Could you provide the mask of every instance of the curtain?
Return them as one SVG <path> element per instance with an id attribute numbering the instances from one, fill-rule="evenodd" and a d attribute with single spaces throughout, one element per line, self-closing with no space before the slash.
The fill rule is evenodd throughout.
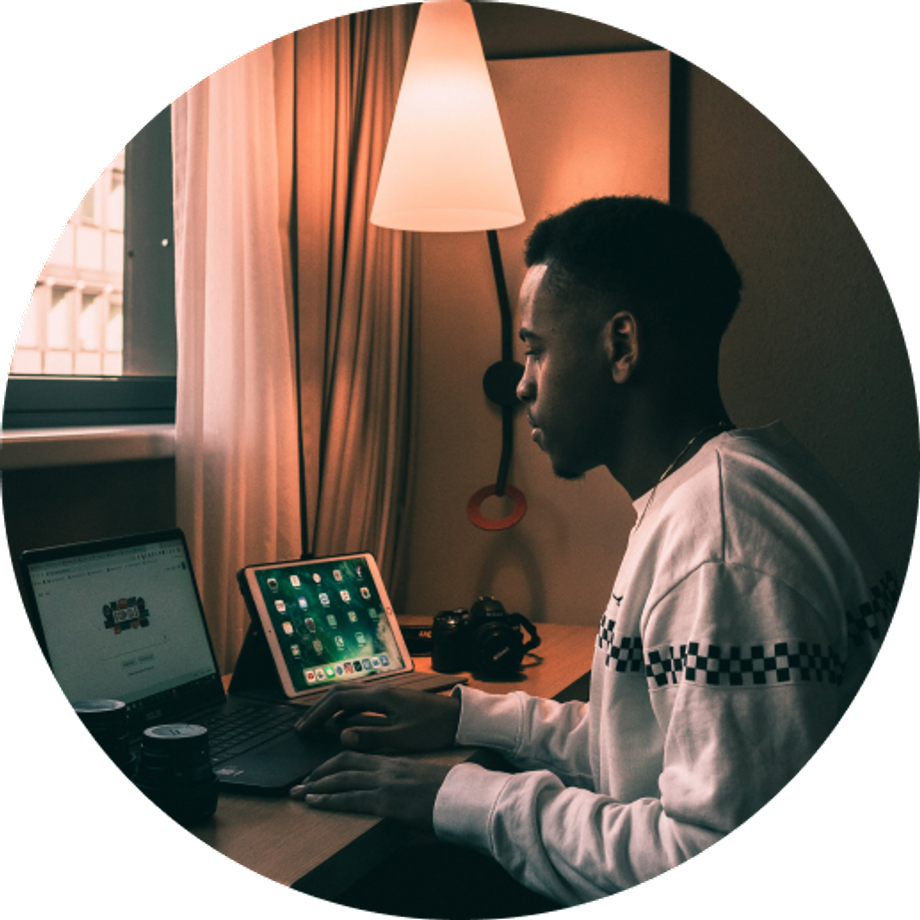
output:
<path id="1" fill-rule="evenodd" d="M 327 21 L 257 49 L 214 74 L 172 105 L 178 356 L 177 381 L 177 521 L 186 532 L 221 671 L 232 671 L 249 620 L 236 585 L 236 571 L 245 564 L 357 550 L 374 551 L 389 584 L 399 591 L 403 544 L 401 525 L 411 467 L 412 377 L 418 261 L 414 236 L 373 227 L 367 222 L 416 12 L 415 7 L 395 7 Z"/>
<path id="2" fill-rule="evenodd" d="M 249 620 L 234 578 L 242 565 L 299 556 L 299 486 L 295 358 L 290 290 L 285 281 L 280 221 L 274 88 L 274 57 L 271 45 L 256 50 L 214 74 L 172 104 L 176 254 L 177 366 L 176 461 L 177 521 L 186 534 L 221 671 L 231 671 Z"/>
<path id="3" fill-rule="evenodd" d="M 373 227 L 368 220 L 417 12 L 416 7 L 402 6 L 375 10 L 324 23 L 297 33 L 293 59 L 293 176 L 296 231 L 293 244 L 296 275 L 306 545 L 315 556 L 367 549 L 375 553 L 386 581 L 398 599 L 404 555 L 401 522 L 411 468 L 414 325 L 417 312 L 418 236 Z"/>

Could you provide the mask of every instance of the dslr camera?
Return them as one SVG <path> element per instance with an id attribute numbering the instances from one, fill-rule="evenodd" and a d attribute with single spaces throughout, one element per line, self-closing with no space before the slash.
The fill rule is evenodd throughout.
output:
<path id="1" fill-rule="evenodd" d="M 467 671 L 498 679 L 511 677 L 520 670 L 525 653 L 537 647 L 541 641 L 532 623 L 519 613 L 507 613 L 500 601 L 490 597 L 482 597 L 468 609 L 439 612 L 434 619 L 432 629 L 431 665 L 434 670 L 447 673 Z M 529 638 L 525 641 L 524 630 Z"/>

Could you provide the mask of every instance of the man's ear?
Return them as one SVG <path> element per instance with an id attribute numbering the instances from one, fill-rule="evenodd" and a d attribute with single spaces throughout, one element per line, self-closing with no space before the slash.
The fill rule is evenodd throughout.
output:
<path id="1" fill-rule="evenodd" d="M 605 351 L 611 370 L 612 377 L 615 383 L 624 383 L 632 376 L 640 359 L 640 340 L 638 324 L 634 315 L 627 311 L 620 311 L 608 320 L 603 329 L 603 342 Z"/>

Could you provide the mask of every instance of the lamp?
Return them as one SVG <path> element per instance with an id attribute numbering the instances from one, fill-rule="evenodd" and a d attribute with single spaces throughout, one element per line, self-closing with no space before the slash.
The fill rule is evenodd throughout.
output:
<path id="1" fill-rule="evenodd" d="M 522 223 L 524 215 L 492 86 L 471 7 L 462 0 L 430 0 L 421 5 L 386 149 L 370 221 L 377 226 L 403 230 L 452 232 L 497 229 Z"/>
<path id="2" fill-rule="evenodd" d="M 502 408 L 502 452 L 496 484 L 477 491 L 468 504 L 469 519 L 482 529 L 501 530 L 519 522 L 527 508 L 523 493 L 506 483 L 512 450 L 514 407 L 519 405 L 515 390 L 524 368 L 512 360 L 511 314 L 496 230 L 523 222 L 524 214 L 482 47 L 470 4 L 461 0 L 429 0 L 421 5 L 392 124 L 370 219 L 377 226 L 401 230 L 432 232 L 487 231 L 502 325 L 502 359 L 487 370 L 482 383 L 487 397 Z M 487 518 L 480 511 L 481 503 L 491 495 L 512 497 L 513 512 L 498 521 Z"/>

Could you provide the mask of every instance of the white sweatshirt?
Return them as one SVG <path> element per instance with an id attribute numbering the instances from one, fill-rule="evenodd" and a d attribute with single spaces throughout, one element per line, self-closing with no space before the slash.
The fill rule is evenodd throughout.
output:
<path id="1" fill-rule="evenodd" d="M 655 490 L 634 502 L 640 521 L 633 531 L 600 627 L 594 656 L 589 704 L 547 702 L 520 692 L 495 696 L 463 687 L 457 743 L 495 747 L 522 773 L 501 773 L 464 763 L 452 769 L 437 798 L 433 820 L 438 838 L 488 852 L 522 883 L 565 905 L 595 899 L 647 880 L 699 853 L 750 817 L 789 781 L 827 737 L 862 681 L 894 609 L 898 589 L 892 573 L 879 576 L 864 541 L 862 525 L 812 457 L 777 423 L 766 428 L 727 432 L 710 441 Z"/>

